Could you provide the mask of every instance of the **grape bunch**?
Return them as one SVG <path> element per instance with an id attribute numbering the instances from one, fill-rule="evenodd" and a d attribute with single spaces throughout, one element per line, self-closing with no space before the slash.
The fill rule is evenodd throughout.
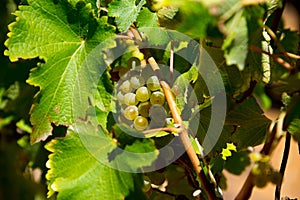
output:
<path id="1" fill-rule="evenodd" d="M 147 68 L 141 69 L 132 69 L 124 73 L 121 70 L 119 71 L 120 79 L 117 84 L 116 89 L 116 97 L 118 104 L 117 111 L 118 109 L 118 121 L 125 124 L 134 129 L 141 131 L 152 128 L 160 128 L 165 126 L 166 120 L 168 116 L 167 112 L 168 108 L 165 98 L 165 96 L 160 85 L 159 79 Z"/>
<path id="2" fill-rule="evenodd" d="M 260 188 L 264 187 L 266 186 L 268 182 L 272 182 L 274 184 L 280 184 L 282 180 L 282 175 L 277 171 L 273 169 L 269 162 L 270 161 L 270 157 L 266 155 L 263 155 L 258 152 L 253 152 L 250 154 L 250 158 L 254 163 L 254 165 L 252 167 L 251 172 L 253 176 L 253 181 L 254 185 Z"/>

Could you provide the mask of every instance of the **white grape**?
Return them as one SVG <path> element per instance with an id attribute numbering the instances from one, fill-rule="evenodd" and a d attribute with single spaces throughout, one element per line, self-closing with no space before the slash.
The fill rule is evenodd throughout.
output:
<path id="1" fill-rule="evenodd" d="M 162 92 L 158 91 L 156 91 L 152 93 L 150 99 L 151 104 L 154 104 L 152 105 L 156 104 L 163 105 L 165 101 L 165 96 Z"/>
<path id="2" fill-rule="evenodd" d="M 136 91 L 136 96 L 137 100 L 143 102 L 147 101 L 150 97 L 150 93 L 147 87 L 143 86 L 141 87 L 139 87 Z"/>
<path id="3" fill-rule="evenodd" d="M 132 105 L 137 105 L 138 102 L 136 98 L 136 94 L 132 93 L 126 93 L 124 96 L 124 104 L 129 105 L 127 106 Z"/>
<path id="4" fill-rule="evenodd" d="M 157 76 L 152 76 L 148 78 L 147 82 L 147 86 L 151 91 L 155 91 L 160 89 L 160 84 L 158 79 Z"/>
<path id="5" fill-rule="evenodd" d="M 130 78 L 130 83 L 132 88 L 135 89 L 136 89 L 144 85 L 145 83 L 145 81 L 142 76 L 134 76 Z"/>
<path id="6" fill-rule="evenodd" d="M 123 93 L 127 93 L 131 92 L 132 88 L 131 89 L 130 81 L 128 80 L 126 80 L 120 85 L 119 90 L 122 91 Z"/>
<path id="7" fill-rule="evenodd" d="M 138 115 L 138 108 L 136 106 L 132 105 L 130 106 L 129 106 L 126 108 L 125 109 L 123 112 L 124 117 L 129 120 L 134 120 Z"/>
<path id="8" fill-rule="evenodd" d="M 145 117 L 139 116 L 138 116 L 134 119 L 134 123 L 133 124 L 135 129 L 140 130 L 140 131 L 146 129 L 148 126 L 148 121 Z"/>

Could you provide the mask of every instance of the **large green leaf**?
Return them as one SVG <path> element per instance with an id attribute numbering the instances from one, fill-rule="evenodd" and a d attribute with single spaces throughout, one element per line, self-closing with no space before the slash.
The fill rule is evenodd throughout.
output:
<path id="1" fill-rule="evenodd" d="M 108 15 L 116 18 L 116 23 L 120 31 L 123 32 L 127 31 L 128 29 L 136 19 L 140 11 L 142 6 L 146 3 L 145 0 L 140 0 L 137 6 L 135 3 L 135 0 L 115 0 L 109 4 L 108 11 Z"/>
<path id="2" fill-rule="evenodd" d="M 27 83 L 40 87 L 40 92 L 32 110 L 31 120 L 33 127 L 33 132 L 31 136 L 31 141 L 35 142 L 46 139 L 48 135 L 51 135 L 52 128 L 51 123 L 58 125 L 69 125 L 74 121 L 73 116 L 83 116 L 88 105 L 88 98 L 94 98 L 91 89 L 96 87 L 98 79 L 105 66 L 101 62 L 100 48 L 98 58 L 94 60 L 88 55 L 95 47 L 108 38 L 113 35 L 113 29 L 107 26 L 105 20 L 97 20 L 93 15 L 93 11 L 90 4 L 84 4 L 82 1 L 74 6 L 66 1 L 59 1 L 59 3 L 53 3 L 53 1 L 42 0 L 38 1 L 28 0 L 29 6 L 20 6 L 19 11 L 15 12 L 16 21 L 9 26 L 10 31 L 9 38 L 6 42 L 8 49 L 5 53 L 12 61 L 16 61 L 20 58 L 25 59 L 30 59 L 38 57 L 45 61 L 32 71 Z"/>
<path id="3" fill-rule="evenodd" d="M 237 145 L 239 149 L 245 148 L 249 146 L 255 146 L 262 143 L 265 138 L 269 125 L 271 121 L 263 115 L 263 112 L 259 106 L 254 98 L 249 98 L 230 112 L 228 114 L 226 121 L 226 125 L 233 125 L 236 127 L 236 131 L 233 134 L 232 139 Z"/>
<path id="4" fill-rule="evenodd" d="M 100 127 L 96 128 L 89 123 L 79 122 L 74 126 L 69 126 L 68 135 L 64 138 L 53 140 L 45 146 L 47 149 L 52 152 L 47 165 L 50 169 L 45 177 L 49 180 L 49 196 L 58 191 L 58 199 L 116 199 L 116 200 L 128 198 L 129 199 L 144 199 L 141 189 L 143 185 L 141 174 L 124 172 L 122 168 L 124 164 L 133 169 L 137 168 L 144 165 L 149 165 L 155 158 L 156 152 L 152 158 L 147 157 L 141 158 L 128 156 L 119 150 L 115 151 L 117 147 L 114 141 L 106 135 Z M 127 150 L 132 152 L 153 150 L 154 144 L 150 145 L 149 141 L 139 141 L 128 146 Z"/>

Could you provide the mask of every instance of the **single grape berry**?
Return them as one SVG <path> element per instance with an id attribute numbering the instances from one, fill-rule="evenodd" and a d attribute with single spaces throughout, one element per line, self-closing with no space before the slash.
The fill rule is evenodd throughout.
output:
<path id="1" fill-rule="evenodd" d="M 154 104 L 152 105 L 156 104 L 163 105 L 165 101 L 165 96 L 162 92 L 158 91 L 156 91 L 152 93 L 150 99 L 151 104 Z"/>
<path id="2" fill-rule="evenodd" d="M 155 91 L 160 89 L 160 84 L 158 79 L 157 76 L 152 76 L 148 78 L 147 83 L 147 87 L 150 89 L 148 90 Z"/>
<path id="3" fill-rule="evenodd" d="M 137 100 L 143 102 L 147 101 L 150 97 L 150 93 L 147 87 L 143 86 L 141 87 L 139 87 L 136 91 L 136 96 Z"/>
<path id="4" fill-rule="evenodd" d="M 136 94 L 132 93 L 126 93 L 124 96 L 124 104 L 129 105 L 127 106 L 132 105 L 137 105 L 138 102 L 136 98 Z"/>
<path id="5" fill-rule="evenodd" d="M 141 76 L 134 76 L 130 78 L 130 83 L 132 88 L 135 89 L 136 89 L 144 85 L 145 83 L 145 81 L 143 77 Z"/>
<path id="6" fill-rule="evenodd" d="M 138 115 L 138 108 L 136 106 L 132 105 L 130 106 L 129 106 L 126 108 L 125 109 L 123 112 L 124 117 L 129 120 L 134 120 Z"/>
<path id="7" fill-rule="evenodd" d="M 139 114 L 144 117 L 149 117 L 149 111 L 151 106 L 150 102 L 146 101 L 148 102 L 143 102 L 139 104 L 138 109 Z"/>
<path id="8" fill-rule="evenodd" d="M 126 80 L 120 85 L 119 90 L 122 91 L 123 93 L 127 93 L 131 92 L 132 88 L 131 89 L 130 81 L 128 80 Z"/>
<path id="9" fill-rule="evenodd" d="M 149 115 L 151 120 L 150 125 L 153 129 L 154 128 L 164 127 L 166 122 L 165 120 L 166 120 L 167 115 L 166 111 L 163 106 L 159 105 L 152 105 L 149 111 Z"/>
<path id="10" fill-rule="evenodd" d="M 135 129 L 140 130 L 140 131 L 146 129 L 148 126 L 148 121 L 145 117 L 141 116 L 137 116 L 134 120 L 134 123 L 133 124 Z"/>

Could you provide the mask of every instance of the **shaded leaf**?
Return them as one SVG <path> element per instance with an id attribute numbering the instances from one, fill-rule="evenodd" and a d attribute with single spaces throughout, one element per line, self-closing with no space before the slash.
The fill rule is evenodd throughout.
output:
<path id="1" fill-rule="evenodd" d="M 248 152 L 244 151 L 240 151 L 242 152 L 232 152 L 232 155 L 229 157 L 228 158 L 225 163 L 224 168 L 231 173 L 236 175 L 240 175 L 245 169 L 246 167 L 250 165 L 250 160 L 248 156 Z"/>
<path id="2" fill-rule="evenodd" d="M 271 121 L 263 115 L 263 112 L 259 106 L 254 98 L 250 98 L 239 105 L 229 113 L 226 119 L 226 125 L 233 125 L 237 127 L 237 129 L 234 133 L 232 137 L 233 141 L 238 145 L 236 146 L 240 149 L 245 148 L 249 146 L 255 146 L 262 143 L 265 138 L 269 125 Z"/>

